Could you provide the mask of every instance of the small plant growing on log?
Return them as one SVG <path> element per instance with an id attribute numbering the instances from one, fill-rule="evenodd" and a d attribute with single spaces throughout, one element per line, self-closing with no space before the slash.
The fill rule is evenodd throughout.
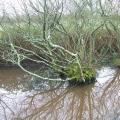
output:
<path id="1" fill-rule="evenodd" d="M 120 67 L 120 58 L 114 58 L 112 61 L 113 66 L 118 67 Z"/>
<path id="2" fill-rule="evenodd" d="M 73 81 L 77 83 L 77 82 L 80 83 L 91 83 L 95 81 L 96 73 L 96 72 L 94 68 L 90 68 L 84 65 L 84 67 L 82 69 L 83 77 L 81 74 L 80 69 L 81 68 L 79 68 L 77 63 L 73 63 L 69 65 L 64 71 L 66 73 L 66 77 L 67 75 L 70 79 L 71 78 L 72 83 Z M 83 81 L 82 76 L 84 79 Z"/>

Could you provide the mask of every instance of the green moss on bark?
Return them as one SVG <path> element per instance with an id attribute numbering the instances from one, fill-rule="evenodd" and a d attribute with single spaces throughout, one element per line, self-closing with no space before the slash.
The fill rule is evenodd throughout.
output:
<path id="1" fill-rule="evenodd" d="M 94 68 L 90 68 L 86 66 L 85 65 L 82 69 L 83 77 L 85 81 L 82 80 L 82 76 L 80 70 L 80 69 L 77 63 L 72 63 L 74 64 L 70 64 L 64 71 L 65 72 L 67 77 L 71 78 L 71 81 L 69 82 L 73 81 L 71 82 L 80 83 L 91 83 L 95 81 L 96 74 L 96 70 Z"/>
<path id="2" fill-rule="evenodd" d="M 116 67 L 120 67 L 120 58 L 114 58 L 112 61 L 112 65 Z"/>

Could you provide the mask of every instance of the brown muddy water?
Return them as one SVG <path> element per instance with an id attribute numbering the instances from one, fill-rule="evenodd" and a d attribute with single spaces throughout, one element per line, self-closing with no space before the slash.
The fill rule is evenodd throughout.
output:
<path id="1" fill-rule="evenodd" d="M 118 69 L 114 69 L 107 67 L 103 67 L 98 70 L 97 80 L 98 81 L 94 84 L 83 86 L 70 87 L 65 83 L 61 85 L 60 84 L 60 83 L 55 85 L 51 83 L 40 81 L 33 77 L 28 75 L 19 69 L 0 69 L 0 120 L 120 120 L 120 72 Z"/>

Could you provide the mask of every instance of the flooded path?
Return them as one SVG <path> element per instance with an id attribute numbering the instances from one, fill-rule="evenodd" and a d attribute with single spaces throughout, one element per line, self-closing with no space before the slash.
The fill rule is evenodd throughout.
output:
<path id="1" fill-rule="evenodd" d="M 37 88 L 41 88 L 41 83 L 37 82 L 37 83 L 30 82 L 33 78 L 25 73 L 18 69 L 0 69 L 0 120 L 120 120 L 120 70 L 118 70 L 112 69 L 108 67 L 104 67 L 98 70 L 97 82 L 94 84 L 84 86 L 74 87 L 68 87 L 66 88 L 63 84 L 62 87 L 48 90 L 39 89 Z M 47 87 L 48 89 L 48 85 L 46 83 L 46 87 L 44 84 L 44 88 Z"/>

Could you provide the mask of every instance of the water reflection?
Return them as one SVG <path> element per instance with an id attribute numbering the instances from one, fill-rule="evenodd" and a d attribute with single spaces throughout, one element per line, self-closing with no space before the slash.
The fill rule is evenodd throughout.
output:
<path id="1" fill-rule="evenodd" d="M 12 69 L 0 69 L 0 90 L 2 88 L 6 90 L 7 92 L 11 92 L 9 91 L 13 92 L 14 91 L 23 89 L 25 84 L 23 84 L 24 82 L 29 80 L 30 78 L 30 76 L 29 76 L 22 71 L 16 68 L 17 69 L 10 68 Z"/>
<path id="2" fill-rule="evenodd" d="M 34 89 L 28 90 L 25 84 L 27 80 L 32 79 L 31 77 L 22 72 L 18 70 L 17 72 L 15 69 L 14 74 L 5 71 L 4 76 L 7 76 L 3 78 L 3 74 L 0 74 L 1 89 L 0 98 L 0 116 L 1 120 L 119 120 L 120 118 L 120 81 L 119 82 L 120 76 L 120 71 L 118 70 L 114 70 L 110 68 L 103 68 L 99 71 L 100 73 L 97 78 L 98 82 L 96 84 L 92 84 L 88 86 L 82 86 L 78 87 L 68 88 L 60 87 L 58 90 L 57 88 L 43 91 Z M 109 74 L 109 79 L 105 79 Z M 25 92 L 21 89 L 25 89 L 26 88 Z M 22 86 L 23 87 L 18 87 L 18 86 Z M 17 92 L 12 92 L 12 91 L 16 91 Z M 104 82 L 102 81 L 104 78 Z"/>

